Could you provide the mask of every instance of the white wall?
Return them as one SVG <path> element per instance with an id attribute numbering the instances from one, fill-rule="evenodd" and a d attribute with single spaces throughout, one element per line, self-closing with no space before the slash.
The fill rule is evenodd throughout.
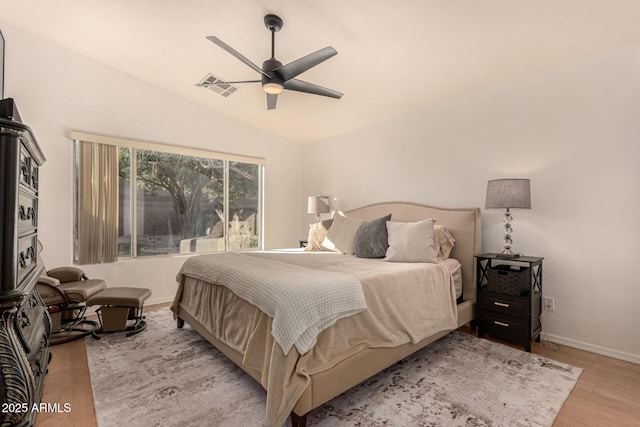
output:
<path id="1" fill-rule="evenodd" d="M 1 24 L 6 43 L 5 96 L 15 98 L 24 122 L 31 127 L 47 159 L 41 171 L 39 237 L 45 248 L 43 258 L 48 267 L 70 265 L 72 261 L 73 202 L 72 167 L 72 143 L 66 136 L 70 129 L 121 137 L 262 157 L 266 158 L 265 248 L 297 246 L 299 235 L 296 231 L 303 226 L 298 210 L 282 208 L 304 203 L 302 188 L 301 146 L 267 134 L 69 51 L 6 25 Z M 82 267 L 90 276 L 104 278 L 110 286 L 138 286 L 152 289 L 151 303 L 171 300 L 176 290 L 175 277 L 185 257 L 164 257 L 152 259 L 121 261 L 117 263 Z"/>
<path id="2" fill-rule="evenodd" d="M 378 125 L 310 145 L 304 148 L 305 194 L 328 194 L 338 198 L 344 210 L 379 201 L 402 200 L 445 206 L 484 206 L 487 179 L 508 177 L 531 178 L 532 210 L 514 210 L 514 249 L 525 254 L 544 256 L 544 296 L 554 297 L 556 312 L 546 314 L 544 325 L 554 341 L 640 363 L 640 255 L 639 248 L 640 227 L 640 46 L 636 45 L 559 69 L 539 74 Z M 483 251 L 500 251 L 502 246 L 502 210 L 483 210 Z"/>

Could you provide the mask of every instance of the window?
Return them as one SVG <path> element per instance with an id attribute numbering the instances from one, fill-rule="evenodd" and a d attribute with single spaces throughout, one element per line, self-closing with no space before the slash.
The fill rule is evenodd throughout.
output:
<path id="1" fill-rule="evenodd" d="M 76 262 L 81 263 L 110 262 L 116 258 L 258 249 L 262 247 L 262 195 L 264 160 L 146 143 L 140 143 L 72 132 L 76 145 L 76 228 L 75 233 Z M 90 177 L 87 171 L 88 156 L 84 154 L 85 146 L 98 147 L 106 144 L 86 141 L 106 138 L 110 144 L 117 143 L 117 186 L 103 168 L 95 167 L 97 175 Z M 107 198 L 108 191 L 97 192 L 93 197 L 82 186 L 88 181 L 94 182 L 109 181 L 107 188 L 117 188 L 117 197 Z M 115 256 L 106 254 L 87 258 L 86 253 L 102 252 L 94 246 L 107 246 L 108 241 L 116 239 Z M 117 205 L 117 221 L 99 218 L 103 210 L 100 205 Z M 104 223 L 113 223 L 117 230 L 106 230 L 102 237 L 95 236 L 96 231 L 105 228 Z M 88 221 L 96 221 L 101 226 L 82 226 Z M 90 196 L 99 201 L 86 202 Z"/>

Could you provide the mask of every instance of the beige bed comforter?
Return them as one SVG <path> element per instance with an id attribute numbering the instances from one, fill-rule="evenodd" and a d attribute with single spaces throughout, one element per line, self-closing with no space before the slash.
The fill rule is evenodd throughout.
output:
<path id="1" fill-rule="evenodd" d="M 253 256 L 249 253 L 230 253 L 208 254 L 189 258 L 182 266 L 177 276 L 177 282 L 184 275 L 213 283 L 220 283 L 244 300 L 256 306 L 273 320 L 271 332 L 286 356 L 294 344 L 300 354 L 305 354 L 315 345 L 318 334 L 341 318 L 348 317 L 366 309 L 365 299 L 360 282 L 353 276 L 338 272 L 304 268 L 290 263 Z"/>
<path id="2" fill-rule="evenodd" d="M 394 263 L 333 253 L 288 252 L 255 252 L 252 256 L 298 265 L 307 268 L 340 272 L 353 275 L 361 282 L 368 310 L 337 321 L 334 325 L 320 333 L 315 346 L 302 356 L 294 346 L 286 356 L 272 336 L 272 319 L 254 306 L 239 298 L 223 286 L 213 286 L 203 281 L 183 275 L 172 308 L 176 314 L 185 311 L 200 322 L 217 338 L 244 355 L 243 365 L 254 372 L 267 392 L 267 419 L 270 426 L 282 426 L 296 402 L 310 382 L 309 376 L 329 369 L 338 363 L 366 348 L 393 347 L 410 342 L 415 343 L 438 332 L 455 329 L 457 325 L 456 297 L 451 265 L 457 266 L 453 260 L 440 261 L 436 264 L 417 264 Z"/>

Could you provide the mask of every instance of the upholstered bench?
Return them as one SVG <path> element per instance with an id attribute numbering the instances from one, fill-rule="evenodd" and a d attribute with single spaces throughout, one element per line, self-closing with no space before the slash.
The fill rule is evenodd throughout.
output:
<path id="1" fill-rule="evenodd" d="M 105 332 L 130 331 L 125 336 L 130 336 L 138 333 L 145 329 L 146 323 L 142 314 L 144 302 L 152 293 L 150 289 L 129 287 L 110 287 L 87 299 L 87 306 L 100 305 L 101 307 L 96 310 L 101 327 L 96 333 Z M 128 326 L 127 321 L 132 321 Z"/>

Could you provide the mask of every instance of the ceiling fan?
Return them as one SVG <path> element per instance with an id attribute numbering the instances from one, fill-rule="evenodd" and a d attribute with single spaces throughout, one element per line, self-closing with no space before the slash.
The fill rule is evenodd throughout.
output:
<path id="1" fill-rule="evenodd" d="M 283 28 L 283 22 L 281 18 L 273 14 L 269 14 L 264 17 L 265 26 L 271 33 L 271 58 L 264 61 L 261 69 L 237 51 L 218 38 L 213 36 L 205 37 L 232 55 L 254 70 L 261 74 L 261 80 L 252 80 L 206 83 L 199 83 L 195 86 L 206 87 L 213 85 L 223 85 L 243 83 L 261 83 L 267 97 L 267 109 L 271 110 L 276 108 L 278 94 L 285 90 L 289 90 L 340 99 L 343 93 L 300 80 L 295 77 L 337 54 L 336 50 L 330 46 L 324 48 L 284 65 L 275 58 L 275 33 Z"/>

